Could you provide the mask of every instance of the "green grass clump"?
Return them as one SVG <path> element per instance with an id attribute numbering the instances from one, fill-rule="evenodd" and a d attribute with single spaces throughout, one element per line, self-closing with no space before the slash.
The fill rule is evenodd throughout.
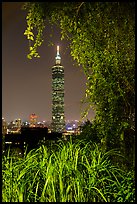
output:
<path id="1" fill-rule="evenodd" d="M 2 158 L 2 177 L 3 181 L 2 188 L 2 192 L 3 202 L 135 202 L 135 196 L 134 175 L 132 171 L 128 172 L 122 170 L 112 164 L 110 157 L 117 152 L 113 150 L 104 153 L 97 145 L 85 144 L 81 142 L 73 144 L 71 140 L 65 144 L 65 143 L 61 141 L 60 142 L 53 151 L 49 151 L 47 147 L 43 145 L 36 150 L 32 150 L 23 158 L 15 159 L 9 155 Z"/>

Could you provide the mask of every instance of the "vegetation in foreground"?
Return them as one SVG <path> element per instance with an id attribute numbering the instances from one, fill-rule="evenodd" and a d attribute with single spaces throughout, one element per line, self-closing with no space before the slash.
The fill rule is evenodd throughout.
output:
<path id="1" fill-rule="evenodd" d="M 2 194 L 4 202 L 72 202 L 131 202 L 135 201 L 134 171 L 119 164 L 123 158 L 118 152 L 111 148 L 120 148 L 127 160 L 134 165 L 135 139 L 135 61 L 135 2 L 123 2 L 71 2 L 53 2 L 52 4 L 48 2 L 26 2 L 24 6 L 28 13 L 26 18 L 27 22 L 27 28 L 24 34 L 29 41 L 30 52 L 27 58 L 38 57 L 37 48 L 43 43 L 42 34 L 47 21 L 58 25 L 61 30 L 61 39 L 68 39 L 70 42 L 70 53 L 73 58 L 78 64 L 82 66 L 87 79 L 87 84 L 86 95 L 84 100 L 87 105 L 87 111 L 83 114 L 85 116 L 90 108 L 94 108 L 96 112 L 96 117 L 92 128 L 89 126 L 83 130 L 89 134 L 83 133 L 83 137 L 88 137 L 89 141 L 94 140 L 104 140 L 105 146 L 104 150 L 97 145 L 94 146 L 89 143 L 77 143 L 67 142 L 66 144 L 61 143 L 53 150 L 49 150 L 46 146 L 42 146 L 36 150 L 31 151 L 23 158 L 18 160 L 8 156 L 2 157 L 3 167 L 3 179 Z M 37 32 L 35 36 L 35 28 Z M 95 130 L 91 133 L 91 129 Z"/>
<path id="2" fill-rule="evenodd" d="M 96 115 L 92 126 L 88 123 L 83 132 L 83 138 L 88 138 L 88 141 L 103 142 L 108 151 L 113 148 L 120 148 L 129 163 L 129 170 L 131 165 L 135 166 L 135 82 L 135 2 L 53 2 L 52 3 L 46 2 L 26 2 L 23 8 L 26 13 L 26 20 L 27 26 L 24 34 L 29 42 L 29 53 L 27 57 L 30 59 L 34 57 L 40 57 L 38 53 L 41 45 L 48 40 L 46 31 L 45 29 L 47 25 L 51 27 L 51 36 L 54 35 L 54 29 L 52 29 L 54 25 L 60 28 L 60 40 L 68 40 L 68 47 L 70 50 L 70 54 L 77 64 L 81 66 L 86 77 L 86 89 L 85 96 L 82 101 L 86 107 L 83 113 L 84 118 L 92 108 L 94 110 Z M 54 45 L 54 36 L 51 41 Z"/>
<path id="3" fill-rule="evenodd" d="M 120 159 L 122 156 L 116 150 L 104 151 L 97 145 L 91 145 L 90 143 L 86 143 L 82 140 L 74 144 L 71 140 L 65 143 L 61 141 L 52 148 L 48 148 L 42 144 L 38 149 L 31 151 L 22 158 L 18 159 L 10 156 L 10 154 L 3 156 L 2 160 L 3 168 L 2 172 L 3 176 L 2 195 L 3 202 L 135 202 L 134 170 L 126 171 L 113 164 L 110 157 L 114 156 Z"/>

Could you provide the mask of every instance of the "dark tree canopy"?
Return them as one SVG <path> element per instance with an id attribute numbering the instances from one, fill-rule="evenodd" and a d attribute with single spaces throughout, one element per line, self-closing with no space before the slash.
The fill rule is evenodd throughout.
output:
<path id="1" fill-rule="evenodd" d="M 61 30 L 61 39 L 68 39 L 70 43 L 71 56 L 76 60 L 79 65 L 82 65 L 84 72 L 87 78 L 87 86 L 85 100 L 84 100 L 87 104 L 87 110 L 92 107 L 96 112 L 95 120 L 93 124 L 97 130 L 101 138 L 106 137 L 107 141 L 109 141 L 111 146 L 116 141 L 124 140 L 124 132 L 128 129 L 135 131 L 135 125 L 134 121 L 135 115 L 135 41 L 135 2 L 34 2 L 26 2 L 24 8 L 28 11 L 27 18 L 27 27 L 25 34 L 30 42 L 30 52 L 27 58 L 38 57 L 37 49 L 42 43 L 42 37 L 47 22 L 58 25 Z M 34 35 L 36 29 L 37 33 Z"/>

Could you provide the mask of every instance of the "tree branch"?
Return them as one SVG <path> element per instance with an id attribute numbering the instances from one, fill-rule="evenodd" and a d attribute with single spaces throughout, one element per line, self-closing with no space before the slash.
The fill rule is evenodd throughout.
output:
<path id="1" fill-rule="evenodd" d="M 86 2 L 81 2 L 81 3 L 78 8 L 77 13 L 77 15 L 79 11 L 81 6 Z"/>

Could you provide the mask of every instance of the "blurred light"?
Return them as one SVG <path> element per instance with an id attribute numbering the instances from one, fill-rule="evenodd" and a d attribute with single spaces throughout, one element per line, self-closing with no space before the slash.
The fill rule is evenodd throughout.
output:
<path id="1" fill-rule="evenodd" d="M 72 130 L 72 127 L 69 127 L 66 129 L 71 130 Z"/>

